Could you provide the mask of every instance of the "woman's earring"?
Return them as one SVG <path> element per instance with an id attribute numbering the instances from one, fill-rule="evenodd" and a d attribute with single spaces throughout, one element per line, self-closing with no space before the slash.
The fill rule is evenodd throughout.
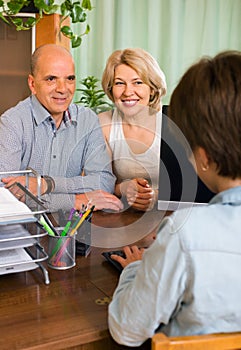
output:
<path id="1" fill-rule="evenodd" d="M 207 171 L 209 169 L 209 165 L 207 164 L 208 165 L 203 165 L 202 163 L 201 168 L 203 171 Z"/>

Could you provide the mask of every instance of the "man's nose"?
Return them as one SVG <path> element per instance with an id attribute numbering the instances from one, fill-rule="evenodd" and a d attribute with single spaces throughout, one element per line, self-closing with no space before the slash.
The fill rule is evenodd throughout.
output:
<path id="1" fill-rule="evenodd" d="M 64 79 L 58 79 L 57 82 L 56 86 L 56 90 L 62 92 L 66 91 L 67 87 L 66 82 Z"/>

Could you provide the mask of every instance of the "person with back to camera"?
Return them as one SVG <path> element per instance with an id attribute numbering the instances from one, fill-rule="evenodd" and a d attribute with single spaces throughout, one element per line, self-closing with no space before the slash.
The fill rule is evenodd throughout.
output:
<path id="1" fill-rule="evenodd" d="M 241 209 L 241 52 L 229 51 L 217 55 L 213 58 L 204 58 L 189 68 L 173 92 L 170 103 L 170 117 L 180 129 L 189 143 L 192 151 L 187 154 L 197 173 L 204 183 L 216 194 L 207 206 L 198 206 L 178 210 L 163 220 L 159 227 L 156 239 L 148 249 L 140 249 L 136 246 L 124 248 L 126 259 L 113 255 L 112 258 L 121 263 L 124 268 L 109 307 L 109 328 L 114 339 L 119 343 L 131 346 L 138 346 L 159 331 L 172 336 L 241 331 L 241 276 L 240 272 L 241 260 L 241 233 L 240 229 Z"/>
<path id="2" fill-rule="evenodd" d="M 124 50 L 115 50 L 108 59 L 102 78 L 102 86 L 104 91 L 116 107 L 113 111 L 107 111 L 99 114 L 99 116 L 105 139 L 112 158 L 113 171 L 117 178 L 117 182 L 115 188 L 115 194 L 119 197 L 123 197 L 129 205 L 138 210 L 145 211 L 152 208 L 157 199 L 159 171 L 159 163 L 161 132 L 161 98 L 166 92 L 166 83 L 164 75 L 155 59 L 147 52 L 139 48 L 133 49 L 129 48 Z"/>
<path id="3" fill-rule="evenodd" d="M 0 119 L 0 168 L 1 172 L 16 170 L 23 170 L 30 167 L 42 175 L 41 186 L 41 192 L 49 203 L 51 211 L 59 208 L 70 209 L 73 205 L 79 209 L 90 200 L 97 210 L 105 208 L 119 211 L 123 208 L 121 201 L 111 193 L 114 189 L 115 177 L 112 172 L 109 155 L 107 150 L 98 118 L 90 109 L 71 103 L 75 90 L 75 70 L 73 58 L 68 50 L 63 47 L 53 44 L 47 44 L 36 49 L 31 59 L 31 73 L 28 78 L 28 82 L 32 95 L 4 113 Z M 25 184 L 25 180 L 23 176 L 14 177 L 10 176 L 0 179 L 8 189 L 16 181 Z M 36 178 L 31 177 L 29 190 L 33 193 L 37 193 Z M 15 193 L 17 197 L 20 193 Z"/>

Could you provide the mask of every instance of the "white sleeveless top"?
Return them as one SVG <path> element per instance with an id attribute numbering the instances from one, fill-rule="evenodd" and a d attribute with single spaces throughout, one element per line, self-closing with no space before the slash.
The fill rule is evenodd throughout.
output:
<path id="1" fill-rule="evenodd" d="M 109 140 L 109 144 L 112 151 L 113 171 L 119 183 L 123 181 L 123 180 L 135 178 L 139 177 L 147 179 L 153 189 L 157 189 L 159 182 L 159 173 L 160 151 L 161 133 L 162 117 L 162 113 L 160 112 L 156 114 L 156 128 L 155 137 L 152 144 L 148 150 L 143 153 L 137 154 L 133 153 L 125 139 L 122 127 L 122 118 L 115 108 L 112 118 Z"/>

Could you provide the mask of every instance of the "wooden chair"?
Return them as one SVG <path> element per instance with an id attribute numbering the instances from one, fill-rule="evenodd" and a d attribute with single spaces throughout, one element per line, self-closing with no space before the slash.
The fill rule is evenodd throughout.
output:
<path id="1" fill-rule="evenodd" d="M 215 334 L 199 335 L 176 337 L 166 337 L 163 333 L 159 333 L 155 334 L 152 338 L 152 350 L 208 350 L 241 349 L 241 331 L 236 333 L 225 333 Z"/>

